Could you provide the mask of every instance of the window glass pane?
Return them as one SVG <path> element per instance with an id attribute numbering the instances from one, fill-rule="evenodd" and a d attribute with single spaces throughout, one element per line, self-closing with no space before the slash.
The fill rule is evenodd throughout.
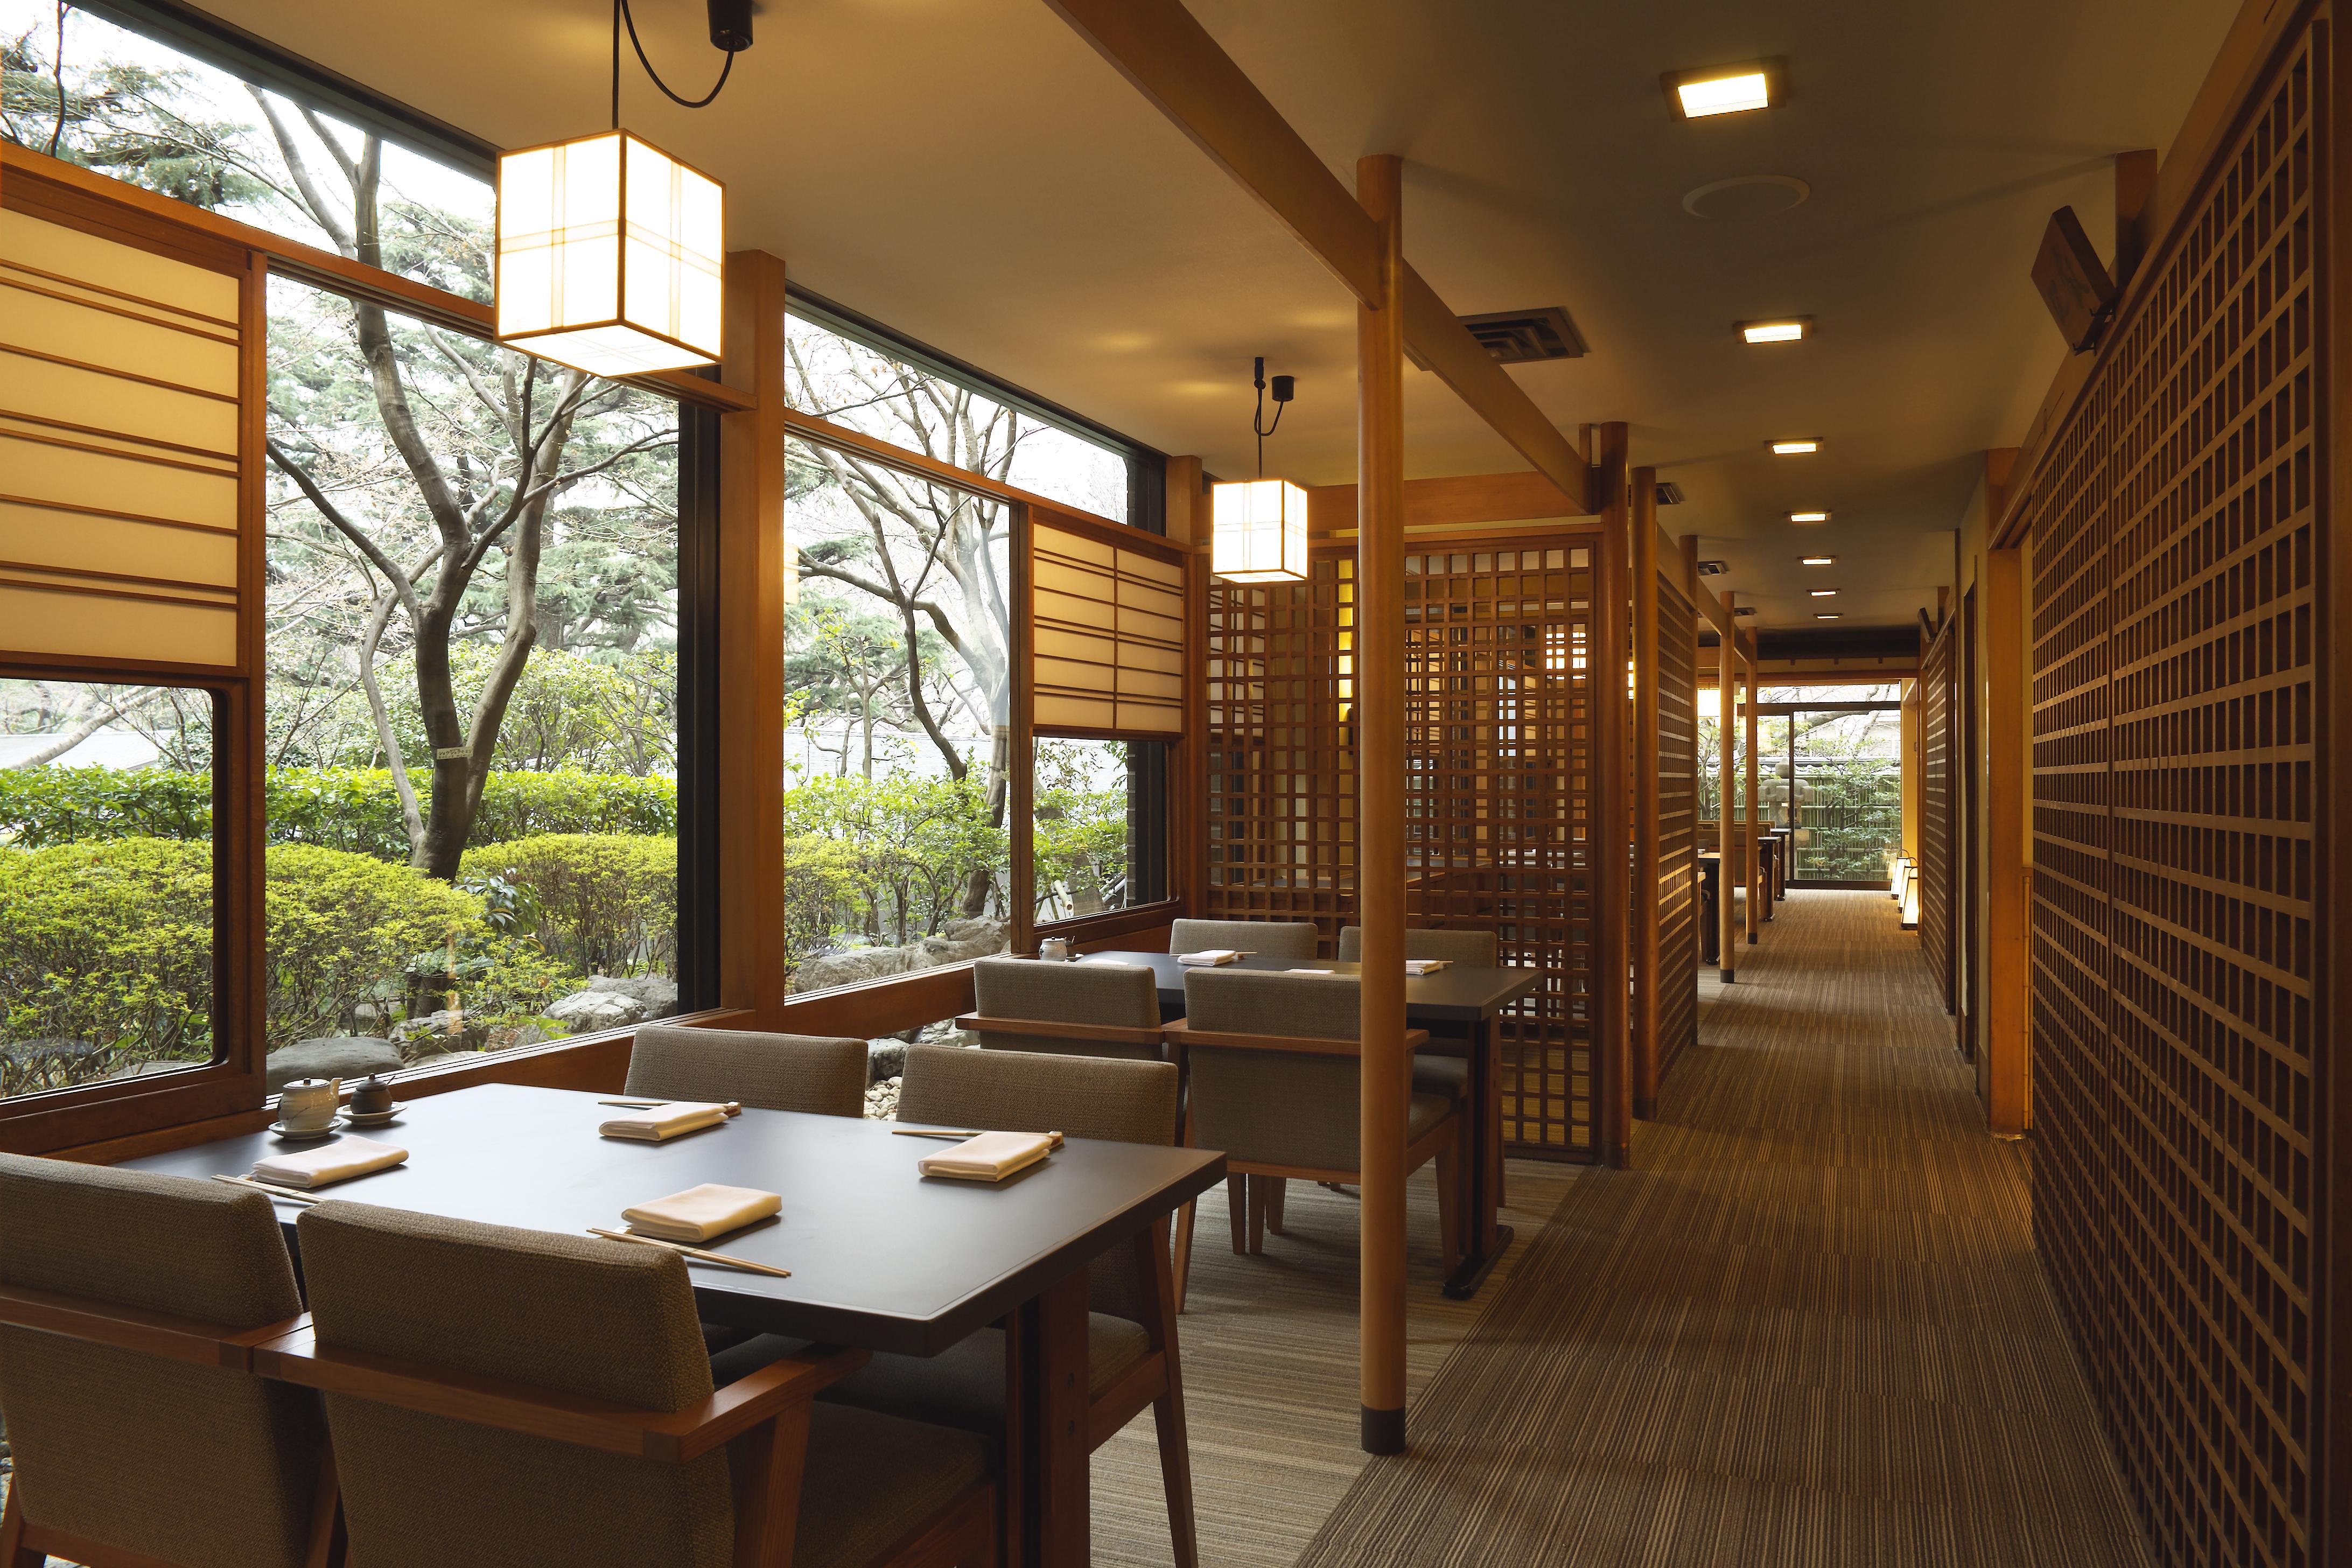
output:
<path id="1" fill-rule="evenodd" d="M 1899 709 L 1872 712 L 1799 714 L 1795 720 L 1796 817 L 1792 877 L 1806 880 L 1885 881 L 1900 851 L 1902 792 Z"/>
<path id="2" fill-rule="evenodd" d="M 1898 681 L 1879 685 L 1853 684 L 1849 685 L 1761 687 L 1759 700 L 1761 704 L 1804 703 L 1841 706 L 1879 702 L 1896 703 L 1902 700 L 1902 688 Z"/>
<path id="3" fill-rule="evenodd" d="M 1010 697 L 1009 515 L 1002 504 L 793 441 L 787 446 L 786 528 L 798 556 L 797 595 L 787 618 L 787 741 L 783 793 L 788 964 L 794 990 L 816 990 L 1005 951 L 1010 889 L 1006 727 Z"/>
<path id="4" fill-rule="evenodd" d="M 0 1099 L 205 1063 L 214 1058 L 213 698 L 199 690 L 79 682 L 0 679 Z"/>
<path id="5" fill-rule="evenodd" d="M 1758 783 L 1766 822 L 1780 823 L 1786 819 L 1788 717 L 1759 714 L 1757 721 Z M 1703 692 L 1696 726 L 1700 820 L 1718 820 L 1719 758 L 1716 711 L 1709 694 Z M 1746 719 L 1735 710 L 1733 799 L 1739 821 L 1748 818 Z"/>
<path id="6" fill-rule="evenodd" d="M 268 1039 L 273 1053 L 319 1038 L 345 1039 L 348 1060 L 408 1064 L 614 1027 L 677 1012 L 677 406 L 667 400 L 427 327 L 284 279 L 270 288 L 270 519 L 267 703 L 273 970 Z M 376 386 L 362 349 L 388 346 L 395 377 Z"/>
<path id="7" fill-rule="evenodd" d="M 1153 853 L 1153 835 L 1164 831 L 1158 775 L 1164 776 L 1166 746 L 1159 742 L 1039 737 L 1034 742 L 1033 786 L 1035 921 L 1038 926 L 1153 903 L 1164 897 L 1164 855 Z"/>
<path id="8" fill-rule="evenodd" d="M 0 133 L 23 145 L 57 155 L 99 172 L 282 235 L 484 300 L 489 298 L 489 258 L 495 226 L 495 192 L 490 182 L 394 144 L 382 143 L 323 112 L 313 112 L 162 43 L 82 12 L 67 12 L 63 50 L 64 116 L 58 120 L 57 8 L 52 0 L 0 0 Z"/>
<path id="9" fill-rule="evenodd" d="M 892 356 L 801 315 L 787 316 L 786 394 L 792 406 L 854 430 L 1113 521 L 1129 521 L 1129 460 L 1124 453 L 990 397 L 982 391 Z"/>

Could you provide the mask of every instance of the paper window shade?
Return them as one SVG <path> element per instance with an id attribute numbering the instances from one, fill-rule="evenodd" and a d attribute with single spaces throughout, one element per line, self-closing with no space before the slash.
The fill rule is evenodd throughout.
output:
<path id="1" fill-rule="evenodd" d="M 237 664 L 241 312 L 238 278 L 13 211 L 0 212 L 0 653 L 229 666 Z"/>
<path id="2" fill-rule="evenodd" d="M 1038 728 L 1172 735 L 1181 731 L 1183 672 L 1183 569 L 1181 563 L 1042 523 L 1032 528 L 1034 721 Z"/>

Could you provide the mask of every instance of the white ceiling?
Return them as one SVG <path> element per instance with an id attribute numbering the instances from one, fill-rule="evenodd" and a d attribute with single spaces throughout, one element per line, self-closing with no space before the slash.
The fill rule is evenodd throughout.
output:
<path id="1" fill-rule="evenodd" d="M 1591 347 L 1588 358 L 1511 372 L 1562 428 L 1617 418 L 1633 425 L 1634 459 L 1681 483 L 1687 503 L 1661 514 L 1669 533 L 1696 532 L 1764 626 L 1812 626 L 1811 585 L 1836 585 L 1844 626 L 1906 623 L 1952 575 L 1953 536 L 1987 448 L 2017 441 L 2063 351 L 2026 276 L 2048 213 L 2071 203 L 2103 249 L 2113 227 L 2109 154 L 2168 143 L 2236 8 L 2232 0 L 1575 4 L 1551 0 L 1190 0 L 1195 14 L 1344 181 L 1365 152 L 1406 157 L 1406 253 L 1451 306 L 1464 313 L 1564 305 Z M 755 44 L 715 108 L 692 114 L 661 101 L 631 64 L 624 121 L 728 182 L 731 244 L 774 250 L 804 286 L 1166 451 L 1201 454 L 1213 471 L 1247 470 L 1250 356 L 1300 379 L 1269 464 L 1307 484 L 1353 479 L 1353 302 L 1338 283 L 1037 0 L 765 0 Z M 500 145 L 524 145 L 603 126 L 610 8 L 600 0 L 207 0 L 213 11 Z M 1525 467 L 1433 377 L 1408 372 L 1409 472 L 1427 476 Z M 1658 73 L 1773 55 L 1789 58 L 1791 99 L 1779 110 L 1683 124 L 1666 114 Z M 676 86 L 698 94 L 714 68 L 699 0 L 635 0 L 649 50 Z M 1813 195 L 1793 211 L 1740 221 L 1691 217 L 1680 197 L 1706 183 L 1755 173 L 1801 177 Z M 1781 312 L 1815 317 L 1816 338 L 1797 347 L 1746 348 L 1731 323 Z M 1773 459 L 1763 443 L 1784 434 L 1822 437 L 1822 456 Z M 1836 514 L 1828 527 L 1792 529 L 1780 514 L 1816 506 Z M 1796 566 L 1811 552 L 1840 558 L 1827 574 Z"/>

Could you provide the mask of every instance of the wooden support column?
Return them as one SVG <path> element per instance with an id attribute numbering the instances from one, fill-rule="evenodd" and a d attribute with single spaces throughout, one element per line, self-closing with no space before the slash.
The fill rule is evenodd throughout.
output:
<path id="1" fill-rule="evenodd" d="M 1747 942 L 1751 945 L 1758 943 L 1764 883 L 1760 841 L 1761 826 L 1758 719 L 1757 706 L 1759 698 L 1755 660 L 1750 657 L 1744 661 L 1745 729 L 1746 761 L 1745 773 L 1748 825 L 1748 887 L 1744 920 Z"/>
<path id="2" fill-rule="evenodd" d="M 1597 1135 L 1603 1162 L 1620 1169 L 1627 1163 L 1632 1113 L 1629 1009 L 1631 900 L 1627 777 L 1630 742 L 1624 672 L 1629 645 L 1629 540 L 1633 520 L 1627 424 L 1618 421 L 1602 424 L 1591 484 L 1601 522 L 1594 569 L 1594 621 L 1589 665 L 1593 708 L 1592 826 L 1594 854 L 1594 1058 Z"/>
<path id="3" fill-rule="evenodd" d="M 1735 796 L 1736 719 L 1734 695 L 1738 676 L 1734 595 L 1727 592 L 1722 595 L 1723 624 L 1718 627 L 1718 825 L 1717 910 L 1719 978 L 1726 985 L 1736 982 L 1735 942 L 1737 931 L 1730 879 L 1737 862 L 1734 852 L 1736 836 Z"/>
<path id="4" fill-rule="evenodd" d="M 1977 1071 L 1990 1129 L 1996 1136 L 2020 1137 L 2029 1125 L 2029 1041 L 2030 809 L 2029 805 L 2031 701 L 2027 685 L 2023 552 L 2015 548 L 1990 551 L 1986 558 L 1986 676 L 1988 699 L 1985 770 L 1988 859 L 1985 1022 Z"/>
<path id="5" fill-rule="evenodd" d="M 1357 196 L 1379 230 L 1380 302 L 1359 307 L 1360 405 L 1355 668 L 1359 754 L 1357 915 L 1362 932 L 1360 1041 L 1360 1372 L 1361 1447 L 1372 1454 L 1401 1453 L 1406 1442 L 1405 1142 L 1411 1063 L 1404 1050 L 1405 784 L 1403 598 L 1403 342 L 1401 158 L 1378 153 L 1359 160 Z"/>
<path id="6" fill-rule="evenodd" d="M 719 999 L 724 1006 L 751 1011 L 757 1029 L 780 1029 L 784 998 L 784 897 L 781 804 L 784 694 L 783 646 L 786 585 L 784 379 L 785 264 L 764 251 L 730 253 L 725 268 L 725 353 L 720 369 L 723 384 L 757 398 L 754 406 L 721 416 L 718 586 L 719 629 Z"/>
<path id="7" fill-rule="evenodd" d="M 1662 655 L 1655 468 L 1644 466 L 1633 470 L 1632 571 L 1634 710 L 1632 778 L 1633 865 L 1632 886 L 1633 999 L 1630 1114 L 1645 1119 L 1654 1114 L 1659 1072 L 1659 1012 L 1664 986 L 1660 920 L 1661 846 L 1660 755 L 1661 749 L 1659 671 Z"/>
<path id="8" fill-rule="evenodd" d="M 1185 565 L 1184 699 L 1181 740 L 1171 754 L 1170 895 L 1181 900 L 1185 916 L 1199 919 L 1205 911 L 1207 866 L 1208 742 L 1207 603 L 1210 585 L 1209 511 L 1203 487 L 1203 460 L 1192 455 L 1167 458 L 1164 515 L 1168 537 L 1194 547 Z"/>

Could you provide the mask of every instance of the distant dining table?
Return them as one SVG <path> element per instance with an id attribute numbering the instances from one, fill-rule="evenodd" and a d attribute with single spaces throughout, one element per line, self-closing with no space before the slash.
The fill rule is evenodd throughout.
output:
<path id="1" fill-rule="evenodd" d="M 1457 1051 L 1468 1057 L 1470 1101 L 1478 1110 L 1470 1120 L 1472 1149 L 1465 1165 L 1470 1176 L 1472 1222 L 1465 1229 L 1463 1261 L 1444 1283 L 1444 1294 L 1458 1300 L 1474 1295 L 1513 1239 L 1514 1232 L 1497 1217 L 1504 1194 L 1499 1021 L 1507 1009 L 1535 992 L 1545 982 L 1547 971 L 1530 967 L 1485 967 L 1454 964 L 1430 974 L 1406 977 L 1407 1024 L 1433 1030 L 1432 1052 Z M 1076 962 L 1139 964 L 1151 968 L 1164 1015 L 1181 1016 L 1184 1005 L 1184 975 L 1191 971 L 1174 954 L 1108 951 L 1088 954 Z M 1254 955 L 1235 961 L 1239 967 L 1265 971 L 1311 969 L 1351 975 L 1360 973 L 1360 964 L 1327 960 L 1296 960 Z"/>
<path id="2" fill-rule="evenodd" d="M 1020 1513 L 1021 1562 L 1061 1568 L 1090 1559 L 1087 1265 L 1224 1179 L 1224 1157 L 1215 1152 L 1071 1139 L 1045 1162 L 993 1184 L 924 1177 L 916 1163 L 944 1143 L 893 1134 L 887 1122 L 750 1109 L 717 1126 L 656 1144 L 600 1138 L 597 1124 L 613 1114 L 593 1092 L 488 1084 L 412 1100 L 393 1123 L 363 1133 L 409 1151 L 405 1163 L 315 1194 L 420 1213 L 577 1236 L 594 1226 L 621 1228 L 623 1209 L 708 1182 L 778 1193 L 783 1205 L 776 1219 L 704 1245 L 791 1271 L 786 1279 L 692 1261 L 689 1270 L 700 1317 L 708 1323 L 904 1355 L 934 1356 L 983 1326 L 1003 1322 L 1017 1352 L 1008 1355 L 1008 1504 Z M 249 1171 L 259 1158 L 296 1147 L 266 1131 L 123 1162 L 131 1167 L 201 1178 Z M 293 1203 L 281 1205 L 287 1237 L 299 1261 Z"/>

